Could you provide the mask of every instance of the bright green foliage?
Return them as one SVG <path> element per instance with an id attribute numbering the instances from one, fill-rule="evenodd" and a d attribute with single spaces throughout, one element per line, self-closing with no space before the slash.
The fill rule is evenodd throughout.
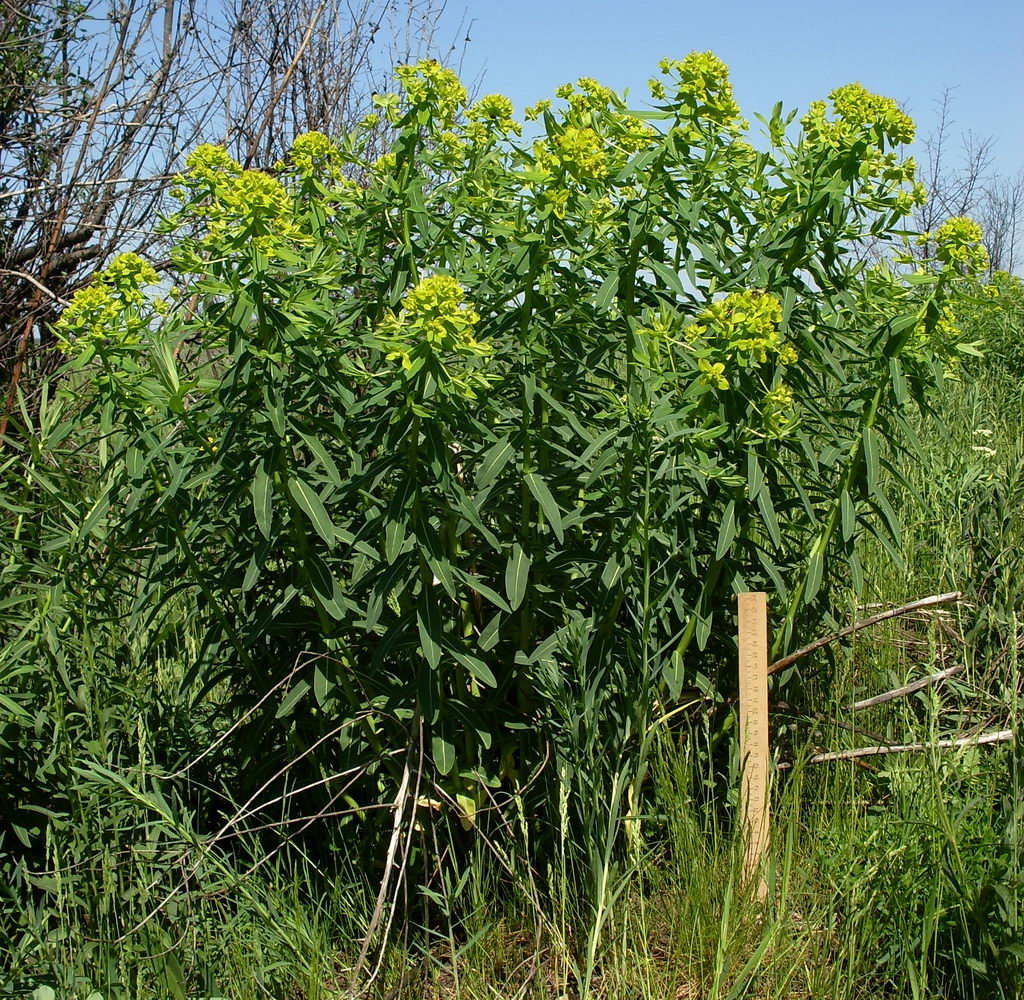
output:
<path id="1" fill-rule="evenodd" d="M 175 251 L 179 302 L 200 298 L 152 327 L 154 362 L 146 410 L 109 416 L 138 428 L 109 472 L 110 528 L 137 536 L 151 564 L 142 601 L 155 601 L 165 579 L 209 595 L 208 655 L 265 683 L 301 650 L 325 652 L 331 667 L 315 692 L 320 711 L 381 710 L 401 727 L 422 719 L 449 770 L 453 745 L 462 772 L 495 781 L 533 759 L 521 736 L 511 740 L 503 724 L 537 711 L 536 670 L 565 662 L 570 634 L 584 637 L 589 675 L 628 674 L 630 696 L 646 713 L 662 679 L 671 694 L 714 674 L 715 656 L 729 649 L 730 594 L 757 585 L 774 591 L 780 649 L 844 551 L 857 580 L 853 541 L 866 516 L 894 540 L 898 529 L 878 485 L 878 438 L 897 437 L 905 403 L 925 398 L 937 372 L 954 363 L 955 336 L 937 337 L 948 287 L 977 258 L 979 231 L 956 219 L 936 233 L 937 264 L 908 283 L 896 271 L 872 272 L 852 252 L 863 238 L 895 241 L 913 168 L 875 169 L 885 151 L 911 138 L 913 127 L 892 102 L 852 85 L 834 92 L 835 122 L 817 104 L 805 120 L 806 138 L 790 142 L 777 109 L 766 153 L 746 145 L 724 65 L 709 52 L 664 63 L 661 106 L 641 115 L 591 78 L 559 89 L 565 110 L 540 107 L 541 137 L 521 147 L 508 100 L 493 94 L 467 109 L 465 91 L 452 72 L 431 61 L 399 70 L 403 93 L 376 99 L 398 133 L 392 152 L 370 164 L 362 132 L 333 143 L 317 133 L 300 138 L 278 177 L 243 169 L 214 146 L 196 149 L 176 185 L 184 205 L 176 220 L 204 228 Z M 86 292 L 69 313 L 88 316 L 93 338 L 104 321 Z M 172 360 L 184 342 L 203 349 L 195 364 Z M 177 528 L 167 537 L 150 518 L 154 508 Z M 374 179 L 364 189 L 342 178 L 344 168 Z"/>
<path id="2" fill-rule="evenodd" d="M 956 327 L 937 335 L 949 300 L 976 256 L 975 236 L 957 223 L 935 237 L 943 254 L 914 273 L 866 263 L 865 246 L 901 251 L 913 169 L 888 157 L 913 131 L 894 106 L 855 87 L 834 92 L 835 122 L 816 105 L 796 139 L 776 107 L 762 151 L 747 143 L 723 63 L 707 52 L 664 64 L 652 110 L 637 111 L 590 78 L 559 90 L 563 104 L 537 104 L 532 142 L 520 141 L 508 102 L 492 94 L 467 110 L 465 90 L 452 72 L 430 61 L 398 72 L 404 92 L 375 98 L 396 135 L 391 150 L 377 158 L 368 128 L 340 138 L 303 137 L 275 176 L 245 169 L 212 146 L 194 151 L 179 181 L 181 237 L 172 255 L 173 309 L 128 328 L 140 341 L 123 362 L 133 381 L 130 395 L 79 368 L 66 382 L 84 451 L 100 458 L 74 528 L 25 524 L 62 563 L 52 570 L 85 606 L 92 569 L 118 582 L 117 629 L 140 647 L 158 641 L 168 600 L 192 602 L 200 638 L 185 683 L 229 690 L 243 710 L 295 669 L 275 713 L 244 716 L 255 732 L 238 779 L 258 781 L 266 732 L 306 748 L 342 729 L 313 759 L 322 770 L 358 774 L 344 792 L 357 807 L 392 802 L 408 752 L 471 824 L 492 795 L 525 788 L 524 823 L 544 838 L 558 824 L 584 831 L 582 882 L 595 915 L 608 906 L 607 869 L 629 816 L 640 815 L 649 743 L 686 688 L 721 704 L 733 686 L 732 596 L 745 588 L 770 590 L 777 653 L 819 621 L 832 583 L 863 583 L 854 541 L 868 527 L 895 555 L 899 529 L 882 481 L 911 413 L 957 363 Z M 104 337 L 104 321 L 87 298 L 73 306 L 87 337 Z M 366 826 L 392 818 L 379 812 L 347 817 L 367 843 Z M 582 787 L 605 796 L 609 812 L 582 809 Z M 113 311 L 106 339 L 123 338 L 122 313 Z M 55 608 L 53 629 L 78 627 Z"/>

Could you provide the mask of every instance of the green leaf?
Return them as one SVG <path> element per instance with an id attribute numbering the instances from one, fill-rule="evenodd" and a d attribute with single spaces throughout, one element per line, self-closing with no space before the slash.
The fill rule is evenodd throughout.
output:
<path id="1" fill-rule="evenodd" d="M 478 488 L 483 489 L 499 475 L 515 452 L 515 448 L 510 438 L 506 436 L 497 441 L 486 453 L 475 475 L 475 481 Z"/>
<path id="2" fill-rule="evenodd" d="M 265 459 L 256 468 L 251 486 L 252 500 L 257 527 L 262 535 L 269 540 L 271 536 L 273 493 L 273 480 L 268 468 L 269 461 Z"/>
<path id="3" fill-rule="evenodd" d="M 856 512 L 855 505 L 848 491 L 844 489 L 841 494 L 841 505 L 842 535 L 844 542 L 849 542 L 854 536 L 856 529 Z"/>
<path id="4" fill-rule="evenodd" d="M 531 561 L 518 542 L 513 547 L 506 566 L 505 575 L 505 589 L 511 611 L 517 610 L 525 597 Z"/>
<path id="5" fill-rule="evenodd" d="M 330 483 L 337 488 L 342 486 L 342 478 L 335 462 L 320 439 L 316 435 L 303 433 L 296 428 L 300 436 L 316 459 L 324 470 Z"/>
<path id="6" fill-rule="evenodd" d="M 481 632 L 477 643 L 480 649 L 484 651 L 489 651 L 496 645 L 500 635 L 500 628 L 503 616 L 500 611 L 493 615 L 491 619 Z"/>
<path id="7" fill-rule="evenodd" d="M 284 718 L 291 714 L 295 707 L 310 690 L 310 684 L 305 680 L 300 680 L 295 685 L 288 693 L 282 701 L 276 712 L 275 718 L 279 719 Z"/>
<path id="8" fill-rule="evenodd" d="M 453 646 L 449 651 L 456 660 L 464 666 L 477 681 L 491 688 L 497 688 L 497 680 L 490 668 L 485 662 L 464 652 Z"/>
<path id="9" fill-rule="evenodd" d="M 308 553 L 305 559 L 304 564 L 316 595 L 324 609 L 336 620 L 341 620 L 346 614 L 346 603 L 340 586 L 325 562 L 314 553 Z"/>
<path id="10" fill-rule="evenodd" d="M 421 649 L 423 655 L 431 669 L 436 669 L 440 662 L 443 632 L 439 610 L 432 594 L 428 592 L 422 594 L 417 605 L 416 617 Z"/>
<path id="11" fill-rule="evenodd" d="M 735 501 L 730 501 L 725 510 L 719 529 L 715 560 L 722 560 L 729 550 L 736 534 Z"/>
<path id="12" fill-rule="evenodd" d="M 455 766 L 456 758 L 455 749 L 453 744 L 439 735 L 434 735 L 432 739 L 432 753 L 434 762 L 439 772 L 443 775 L 449 774 Z"/>
<path id="13" fill-rule="evenodd" d="M 877 435 L 870 426 L 864 426 L 862 436 L 863 448 L 868 490 L 872 495 L 877 491 L 879 478 L 879 463 L 877 441 Z"/>
<path id="14" fill-rule="evenodd" d="M 294 500 L 311 521 L 316 531 L 329 547 L 333 547 L 336 539 L 336 532 L 333 524 L 328 516 L 320 497 L 313 488 L 299 478 L 289 477 L 287 487 Z"/>
<path id="15" fill-rule="evenodd" d="M 803 598 L 805 604 L 810 604 L 816 596 L 820 588 L 823 572 L 823 557 L 820 550 L 815 549 L 808 565 L 805 590 Z"/>
<path id="16" fill-rule="evenodd" d="M 650 258 L 646 262 L 649 267 L 667 284 L 670 290 L 680 297 L 685 297 L 686 293 L 681 281 L 678 273 L 675 269 L 660 261 Z"/>
<path id="17" fill-rule="evenodd" d="M 607 311 L 615 297 L 618 290 L 619 282 L 619 272 L 612 272 L 604 281 L 599 289 L 595 298 L 595 305 L 598 311 L 603 312 Z"/>
<path id="18" fill-rule="evenodd" d="M 528 473 L 523 477 L 529 489 L 540 505 L 542 510 L 559 542 L 563 541 L 564 537 L 560 511 L 553 497 L 544 481 L 537 475 L 533 473 Z"/>
<path id="19" fill-rule="evenodd" d="M 406 535 L 407 522 L 403 517 L 387 521 L 385 528 L 385 537 L 384 552 L 385 558 L 389 564 L 394 562 L 402 551 Z"/>
<path id="20" fill-rule="evenodd" d="M 623 567 L 618 560 L 617 556 L 613 553 L 606 562 L 601 574 L 601 580 L 602 584 L 605 588 L 610 589 L 617 583 L 623 571 Z"/>
<path id="21" fill-rule="evenodd" d="M 504 598 L 490 587 L 483 583 L 479 576 L 468 573 L 453 565 L 452 569 L 454 576 L 460 580 L 467 586 L 506 613 L 512 610 Z"/>
<path id="22" fill-rule="evenodd" d="M 334 681 L 329 678 L 323 669 L 322 662 L 318 659 L 314 666 L 313 690 L 318 706 L 323 707 L 327 700 L 330 693 L 335 687 Z"/>
<path id="23" fill-rule="evenodd" d="M 757 497 L 757 504 L 762 516 L 762 521 L 768 532 L 769 536 L 776 547 L 780 547 L 782 543 L 782 536 L 776 513 L 771 499 L 770 490 L 762 488 Z"/>
<path id="24" fill-rule="evenodd" d="M 756 500 L 761 490 L 765 484 L 764 474 L 756 453 L 752 450 L 748 452 L 747 461 L 747 496 L 750 501 Z"/>

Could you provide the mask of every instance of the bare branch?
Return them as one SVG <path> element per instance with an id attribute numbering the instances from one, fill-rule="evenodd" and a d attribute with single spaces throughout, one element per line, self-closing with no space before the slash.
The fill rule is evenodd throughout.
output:
<path id="1" fill-rule="evenodd" d="M 802 648 L 772 663 L 767 670 L 769 675 L 774 674 L 802 658 L 834 642 L 872 625 L 922 609 L 960 601 L 963 597 L 959 591 L 926 597 L 896 608 L 889 609 L 871 616 L 828 636 L 821 638 Z"/>

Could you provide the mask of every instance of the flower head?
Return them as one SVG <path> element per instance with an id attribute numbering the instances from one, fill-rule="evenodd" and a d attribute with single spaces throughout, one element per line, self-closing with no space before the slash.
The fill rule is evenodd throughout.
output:
<path id="1" fill-rule="evenodd" d="M 601 138 L 592 128 L 569 127 L 555 139 L 559 162 L 569 174 L 580 179 L 600 180 L 607 176 L 607 164 Z"/>
<path id="2" fill-rule="evenodd" d="M 872 93 L 859 83 L 852 83 L 831 91 L 829 98 L 832 102 L 834 117 L 829 120 L 825 101 L 813 101 L 802 121 L 808 141 L 838 148 L 850 148 L 856 143 L 866 141 L 881 148 L 886 142 L 891 146 L 904 145 L 914 141 L 915 125 L 912 118 L 901 110 L 894 99 Z"/>
<path id="3" fill-rule="evenodd" d="M 147 322 L 142 310 L 146 300 L 141 288 L 159 281 L 156 270 L 138 254 L 128 252 L 114 258 L 107 267 L 94 275 L 90 283 L 77 291 L 60 316 L 55 326 L 59 348 L 64 354 L 80 356 L 104 347 L 125 347 L 138 343 Z"/>
<path id="4" fill-rule="evenodd" d="M 721 362 L 712 363 L 706 358 L 698 358 L 699 382 L 720 389 L 729 389 L 729 383 L 724 374 L 726 366 Z"/>
<path id="5" fill-rule="evenodd" d="M 399 66 L 396 70 L 396 75 L 405 93 L 406 100 L 411 107 L 427 112 L 441 128 L 449 128 L 454 124 L 456 117 L 467 101 L 466 89 L 455 72 L 431 59 L 412 64 Z"/>
<path id="6" fill-rule="evenodd" d="M 934 234 L 935 255 L 938 260 L 952 269 L 964 274 L 977 275 L 981 273 L 987 268 L 989 261 L 988 250 L 982 245 L 983 231 L 981 225 L 969 217 L 952 217 L 941 225 Z M 930 234 L 924 234 L 920 240 L 927 242 Z"/>
<path id="7" fill-rule="evenodd" d="M 793 347 L 784 343 L 778 330 L 782 317 L 782 306 L 778 299 L 767 293 L 756 290 L 729 294 L 726 298 L 710 304 L 687 330 L 688 339 L 694 341 L 703 338 L 714 343 L 739 359 L 742 364 L 766 361 L 769 353 L 777 355 L 782 363 L 790 363 L 796 356 Z"/>
<path id="8" fill-rule="evenodd" d="M 413 346 L 421 339 L 434 353 L 453 353 L 465 355 L 479 355 L 489 353 L 490 347 L 473 339 L 473 331 L 480 318 L 477 312 L 464 304 L 465 291 L 455 279 L 447 275 L 435 275 L 423 279 L 404 296 L 399 314 L 387 316 L 378 330 L 378 336 L 387 341 L 401 341 Z"/>
<path id="9" fill-rule="evenodd" d="M 676 94 L 681 103 L 696 117 L 727 128 L 738 125 L 740 118 L 739 106 L 734 98 L 727 65 L 711 51 L 692 52 L 682 60 L 662 60 L 659 66 L 663 75 L 674 78 L 676 82 Z M 665 93 L 665 86 L 657 86 L 658 81 L 652 81 L 651 88 L 653 97 L 661 99 Z"/>
<path id="10" fill-rule="evenodd" d="M 486 125 L 495 132 L 503 134 L 521 134 L 521 126 L 513 118 L 514 108 L 510 99 L 500 94 L 491 94 L 485 96 L 476 102 L 468 109 L 466 116 L 470 121 Z"/>
<path id="11" fill-rule="evenodd" d="M 339 149 L 327 136 L 320 132 L 314 131 L 297 136 L 288 155 L 288 160 L 301 177 L 308 178 L 316 178 L 331 182 L 342 180 L 342 158 Z"/>

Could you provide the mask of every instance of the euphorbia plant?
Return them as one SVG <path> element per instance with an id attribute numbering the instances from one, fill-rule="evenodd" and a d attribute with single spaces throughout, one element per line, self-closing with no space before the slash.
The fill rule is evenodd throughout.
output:
<path id="1" fill-rule="evenodd" d="M 377 120 L 345 137 L 303 136 L 274 175 L 243 169 L 216 146 L 196 149 L 179 180 L 170 310 L 140 327 L 135 297 L 107 316 L 109 338 L 76 328 L 77 301 L 64 329 L 74 364 L 122 353 L 134 377 L 91 386 L 85 403 L 123 414 L 123 451 L 104 470 L 104 518 L 89 527 L 140 567 L 135 622 L 152 629 L 168 593 L 194 592 L 206 633 L 193 673 L 250 701 L 309 654 L 278 713 L 306 744 L 342 721 L 341 757 L 363 763 L 380 795 L 403 766 L 394 749 L 424 744 L 439 782 L 469 820 L 488 787 L 521 781 L 554 742 L 562 776 L 640 749 L 684 686 L 715 696 L 728 687 L 733 593 L 751 587 L 771 591 L 779 652 L 822 612 L 830 579 L 861 581 L 854 543 L 864 526 L 890 540 L 899 530 L 881 488 L 882 442 L 901 443 L 907 405 L 920 404 L 955 360 L 958 336 L 943 309 L 957 282 L 980 266 L 979 235 L 957 221 L 934 234 L 937 260 L 911 266 L 902 226 L 921 191 L 899 149 L 913 138 L 913 123 L 893 102 L 852 84 L 815 103 L 800 123 L 777 107 L 752 145 L 721 62 L 709 52 L 663 63 L 644 111 L 588 78 L 527 110 L 525 128 L 500 94 L 470 104 L 454 73 L 430 62 L 400 70 L 401 92 L 375 99 L 395 138 L 388 154 L 370 161 L 368 137 Z"/>

